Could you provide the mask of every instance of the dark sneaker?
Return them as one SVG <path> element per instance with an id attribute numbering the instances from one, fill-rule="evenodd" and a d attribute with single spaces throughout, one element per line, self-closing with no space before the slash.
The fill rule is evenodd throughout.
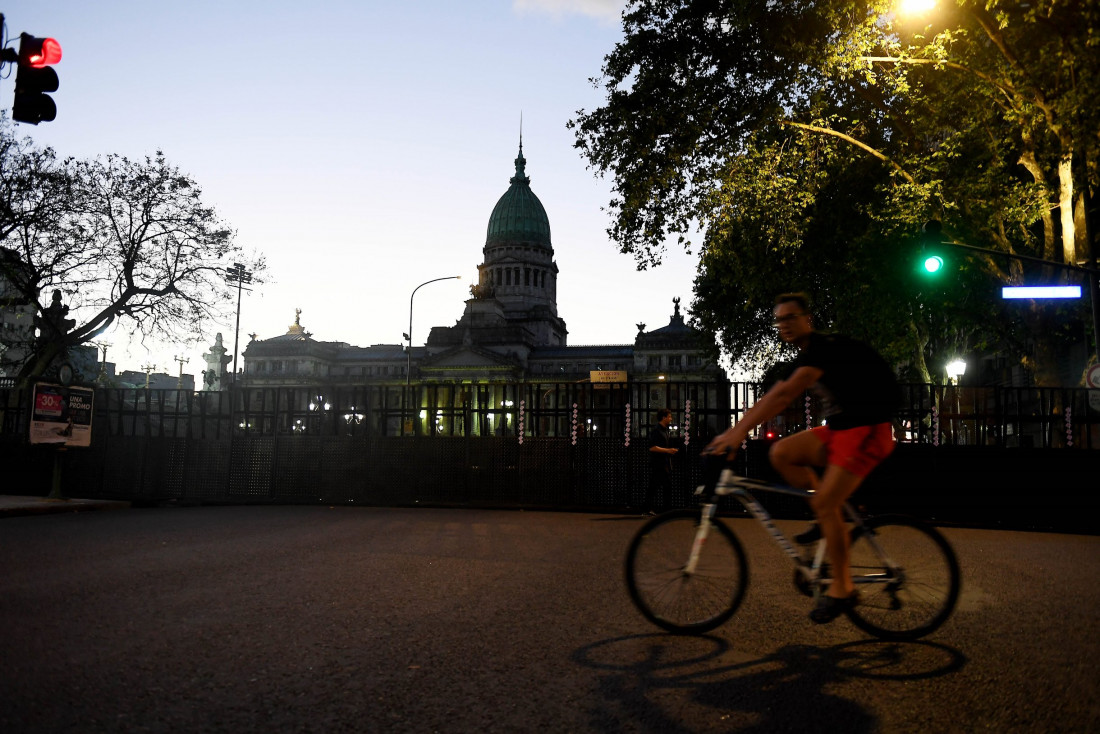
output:
<path id="1" fill-rule="evenodd" d="M 859 591 L 854 591 L 848 598 L 838 598 L 825 595 L 821 596 L 809 616 L 812 621 L 818 624 L 824 624 L 832 621 L 841 615 L 855 607 L 859 601 Z"/>
<path id="2" fill-rule="evenodd" d="M 822 536 L 820 528 L 817 523 L 811 523 L 809 527 L 803 532 L 793 536 L 793 540 L 798 544 L 802 545 L 806 545 L 814 543 L 820 540 Z"/>

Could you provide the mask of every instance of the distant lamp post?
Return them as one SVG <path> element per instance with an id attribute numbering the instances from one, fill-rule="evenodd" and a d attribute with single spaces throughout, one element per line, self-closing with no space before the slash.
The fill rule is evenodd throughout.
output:
<path id="1" fill-rule="evenodd" d="M 956 385 L 963 374 L 964 376 L 966 369 L 966 362 L 960 359 L 957 359 L 950 362 L 946 365 L 946 371 L 949 381 Z"/>
<path id="2" fill-rule="evenodd" d="M 95 342 L 92 344 L 102 350 L 103 355 L 96 381 L 101 384 L 105 383 L 107 379 L 106 368 L 106 362 L 107 350 L 110 344 L 105 342 Z"/>
<path id="3" fill-rule="evenodd" d="M 156 369 L 156 365 L 145 365 L 140 368 L 146 373 L 146 381 L 145 388 L 147 391 L 150 387 L 150 373 Z"/>
<path id="4" fill-rule="evenodd" d="M 954 413 L 948 420 L 949 424 L 948 435 L 952 436 L 954 441 L 965 441 L 967 434 L 966 422 L 961 420 L 961 406 L 960 389 L 951 391 L 954 395 L 954 405 L 952 406 Z M 960 378 L 966 371 L 966 362 L 960 359 L 955 359 L 948 363 L 945 368 L 949 383 L 957 386 Z"/>
<path id="5" fill-rule="evenodd" d="M 236 383 L 237 373 L 237 362 L 239 335 L 239 325 L 241 305 L 241 299 L 242 291 L 245 290 L 244 285 L 252 282 L 253 272 L 248 270 L 240 263 L 234 263 L 232 268 L 226 268 L 225 280 L 229 283 L 237 283 L 238 287 L 238 299 L 236 313 L 236 320 L 233 361 L 233 382 Z"/>
<path id="6" fill-rule="evenodd" d="M 410 296 L 409 321 L 409 327 L 407 332 L 402 336 L 405 336 L 408 344 L 407 351 L 407 386 L 411 384 L 411 363 L 413 311 L 413 300 L 417 291 L 425 285 L 440 281 L 452 279 L 461 279 L 461 276 L 448 276 L 430 280 L 420 284 L 413 290 Z"/>
<path id="7" fill-rule="evenodd" d="M 177 356 L 173 359 L 179 363 L 179 374 L 177 382 L 177 390 L 182 390 L 183 388 L 182 378 L 183 374 L 183 365 L 189 362 L 189 358 Z"/>

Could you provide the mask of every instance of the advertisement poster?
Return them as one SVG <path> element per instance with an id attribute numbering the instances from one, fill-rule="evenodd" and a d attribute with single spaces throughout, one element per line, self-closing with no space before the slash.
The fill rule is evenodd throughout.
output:
<path id="1" fill-rule="evenodd" d="M 94 392 L 91 388 L 73 387 L 42 383 L 34 386 L 32 418 L 30 428 L 30 443 L 35 444 L 54 444 L 77 447 L 90 447 L 93 398 Z"/>

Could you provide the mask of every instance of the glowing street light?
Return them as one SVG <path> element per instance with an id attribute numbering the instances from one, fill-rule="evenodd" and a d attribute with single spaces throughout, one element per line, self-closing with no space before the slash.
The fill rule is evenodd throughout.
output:
<path id="1" fill-rule="evenodd" d="M 902 15 L 919 15 L 928 12 L 934 8 L 936 4 L 936 0 L 901 0 L 898 4 L 898 12 Z"/>
<path id="2" fill-rule="evenodd" d="M 949 379 L 952 383 L 957 383 L 959 379 L 965 372 L 967 367 L 966 362 L 960 359 L 957 359 L 950 362 L 946 365 L 946 372 Z"/>

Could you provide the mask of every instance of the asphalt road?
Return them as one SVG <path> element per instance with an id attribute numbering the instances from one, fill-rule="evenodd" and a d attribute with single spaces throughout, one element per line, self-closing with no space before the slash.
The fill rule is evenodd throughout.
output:
<path id="1" fill-rule="evenodd" d="M 939 632 L 920 643 L 890 644 L 870 640 L 843 619 L 823 628 L 807 621 L 808 601 L 794 591 L 787 562 L 751 520 L 733 520 L 750 556 L 752 579 L 745 603 L 732 620 L 707 638 L 676 638 L 650 627 L 631 607 L 621 576 L 622 556 L 640 518 L 565 513 L 328 507 L 204 507 L 147 509 L 6 518 L 0 522 L 0 729 L 4 732 L 794 732 L 1099 731 L 1100 727 L 1100 630 L 1100 537 L 947 529 L 964 571 L 961 607 Z"/>

